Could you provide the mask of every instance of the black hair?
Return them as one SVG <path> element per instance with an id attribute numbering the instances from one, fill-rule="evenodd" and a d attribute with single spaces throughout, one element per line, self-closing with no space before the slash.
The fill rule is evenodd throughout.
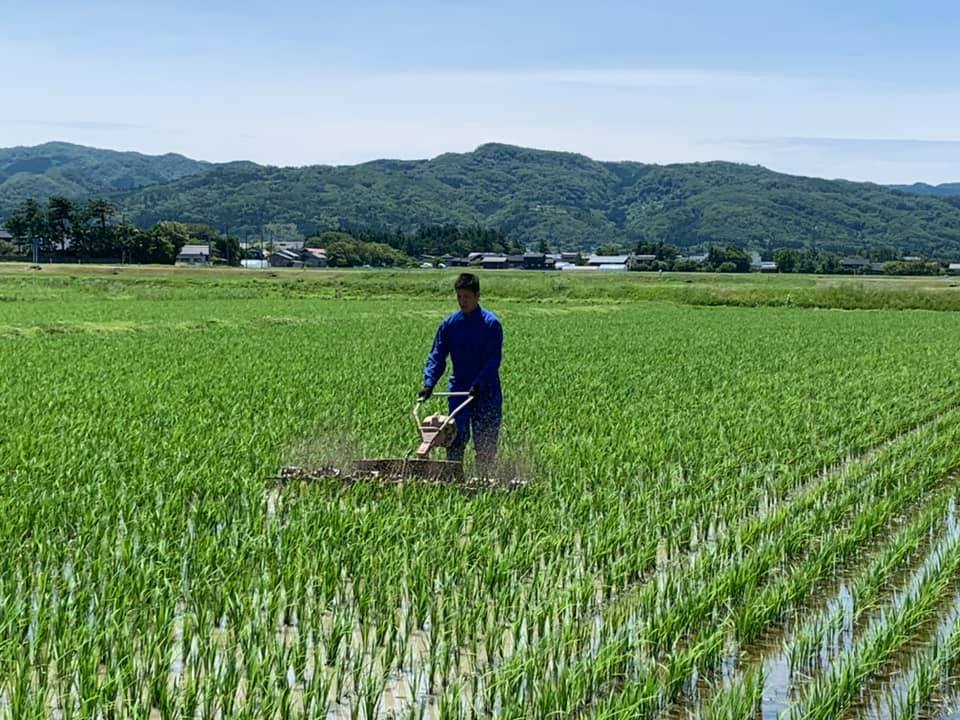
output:
<path id="1" fill-rule="evenodd" d="M 467 289 L 478 295 L 480 291 L 480 286 L 479 279 L 476 275 L 469 273 L 461 273 L 457 278 L 454 285 L 454 290 Z"/>

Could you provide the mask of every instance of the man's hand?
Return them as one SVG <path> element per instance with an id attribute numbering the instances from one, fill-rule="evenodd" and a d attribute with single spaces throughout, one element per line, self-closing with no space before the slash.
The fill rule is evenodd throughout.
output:
<path id="1" fill-rule="evenodd" d="M 432 396 L 433 388 L 429 386 L 424 386 L 418 394 L 417 398 L 419 402 L 424 402 L 428 400 Z"/>

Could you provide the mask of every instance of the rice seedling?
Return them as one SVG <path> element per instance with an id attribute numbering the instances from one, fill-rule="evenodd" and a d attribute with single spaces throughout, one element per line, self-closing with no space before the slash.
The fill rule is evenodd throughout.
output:
<path id="1" fill-rule="evenodd" d="M 317 453 L 394 454 L 410 443 L 406 415 L 429 336 L 447 306 L 440 302 L 234 296 L 232 288 L 195 285 L 169 296 L 111 301 L 97 295 L 66 303 L 4 303 L 0 324 L 23 331 L 1 335 L 2 417 L 0 518 L 0 643 L 0 717 L 32 717 L 51 701 L 65 717 L 117 716 L 294 717 L 356 716 L 545 717 L 562 708 L 579 714 L 641 712 L 685 693 L 694 674 L 718 664 L 730 631 L 748 639 L 816 592 L 823 577 L 947 474 L 959 381 L 951 371 L 960 343 L 952 315 L 823 312 L 593 302 L 553 306 L 506 302 L 497 307 L 511 331 L 503 378 L 509 391 L 503 451 L 523 449 L 535 480 L 522 493 L 465 495 L 449 487 L 344 485 L 338 478 L 265 486 L 299 438 L 313 438 Z M 902 392 L 920 374 L 945 380 Z M 897 567 L 893 551 L 875 581 Z M 121 322 L 136 332 L 98 331 Z M 33 332 L 57 322 L 61 333 Z"/>
<path id="2" fill-rule="evenodd" d="M 791 710 L 790 718 L 836 718 L 853 698 L 866 679 L 876 673 L 892 656 L 899 647 L 906 643 L 929 617 L 947 591 L 953 587 L 960 568 L 960 542 L 955 541 L 938 556 L 937 564 L 926 569 L 914 591 L 905 597 L 900 606 L 880 619 L 851 651 L 841 656 L 811 688 L 802 702 Z"/>

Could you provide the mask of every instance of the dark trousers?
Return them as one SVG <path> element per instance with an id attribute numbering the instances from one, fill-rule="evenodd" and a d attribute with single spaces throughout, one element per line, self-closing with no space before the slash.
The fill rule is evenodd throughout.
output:
<path id="1" fill-rule="evenodd" d="M 495 401 L 480 401 L 467 406 L 456 418 L 457 434 L 452 444 L 447 450 L 447 459 L 453 461 L 463 461 L 464 451 L 472 432 L 477 460 L 478 470 L 482 473 L 492 471 L 496 456 L 502 415 L 500 403 Z"/>

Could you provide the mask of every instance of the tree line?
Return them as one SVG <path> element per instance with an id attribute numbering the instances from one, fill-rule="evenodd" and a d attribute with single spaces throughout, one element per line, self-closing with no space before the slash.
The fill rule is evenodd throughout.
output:
<path id="1" fill-rule="evenodd" d="M 238 239 L 220 233 L 206 225 L 161 221 L 144 230 L 119 217 L 117 207 L 103 198 L 93 198 L 81 204 L 63 196 L 51 196 L 44 206 L 32 199 L 26 200 L 9 215 L 3 225 L 12 237 L 9 248 L 0 246 L 0 255 L 28 255 L 35 248 L 37 255 L 93 261 L 107 259 L 131 263 L 172 264 L 183 246 L 189 244 L 208 244 L 216 257 L 231 264 L 238 264 L 243 255 Z"/>
<path id="2" fill-rule="evenodd" d="M 172 264 L 185 244 L 204 244 L 210 248 L 212 261 L 236 265 L 246 257 L 260 257 L 274 248 L 269 242 L 260 248 L 244 249 L 237 237 L 222 233 L 206 224 L 160 221 L 145 229 L 128 222 L 112 203 L 102 198 L 92 198 L 81 204 L 63 196 L 51 196 L 44 205 L 30 198 L 14 209 L 3 224 L 13 239 L 7 248 L 0 240 L 0 255 L 28 255 L 34 247 L 40 256 L 95 261 Z M 463 257 L 472 252 L 519 254 L 525 249 L 500 230 L 477 226 L 461 227 L 451 224 L 422 226 L 409 233 L 352 226 L 341 221 L 339 230 L 322 231 L 306 239 L 306 247 L 326 247 L 329 264 L 334 267 L 400 267 L 412 265 L 418 257 L 439 257 L 446 254 Z M 630 270 L 748 272 L 752 269 L 749 251 L 735 245 L 711 245 L 701 263 L 681 256 L 678 247 L 668 242 L 640 241 L 633 252 L 645 258 L 632 260 Z M 777 264 L 777 272 L 830 274 L 856 271 L 843 265 L 840 254 L 819 249 L 780 248 L 764 253 Z M 880 265 L 883 273 L 906 275 L 938 274 L 944 270 L 939 262 L 900 257 L 892 246 L 874 246 L 863 253 L 864 259 Z M 623 246 L 608 242 L 598 248 L 598 255 L 619 255 Z M 548 251 L 545 241 L 536 246 L 540 252 Z"/>
<path id="3" fill-rule="evenodd" d="M 392 231 L 376 230 L 340 221 L 340 229 L 361 241 L 388 246 L 411 258 L 449 254 L 458 257 L 465 257 L 472 252 L 519 254 L 524 253 L 524 248 L 499 230 L 476 225 L 463 227 L 452 224 L 428 225 L 420 226 L 411 233 L 405 233 L 399 228 Z M 542 242 L 544 252 L 547 246 Z"/>
<path id="4" fill-rule="evenodd" d="M 702 262 L 681 256 L 677 246 L 662 242 L 639 242 L 634 250 L 635 257 L 629 269 L 641 271 L 657 270 L 691 272 L 696 271 L 742 273 L 751 271 L 752 259 L 749 251 L 737 246 L 711 246 Z M 767 253 L 766 260 L 772 260 L 776 265 L 776 271 L 782 273 L 831 274 L 849 274 L 866 269 L 843 265 L 841 254 L 818 249 L 777 248 L 771 253 Z M 898 275 L 937 275 L 944 271 L 944 263 L 932 260 L 901 257 L 894 248 L 886 246 L 873 246 L 859 257 L 871 264 L 879 265 L 883 274 Z M 638 260 L 635 256 L 644 256 L 644 260 Z M 608 250 L 605 254 L 617 254 Z"/>
<path id="5" fill-rule="evenodd" d="M 93 198 L 81 204 L 63 196 L 52 196 L 43 205 L 32 199 L 26 200 L 11 213 L 3 224 L 13 238 L 9 247 L 0 246 L 0 255 L 28 255 L 34 245 L 41 256 L 93 261 L 107 259 L 122 262 L 172 264 L 183 246 L 189 244 L 208 244 L 214 261 L 237 265 L 246 257 L 260 257 L 277 247 L 271 242 L 261 242 L 260 247 L 244 248 L 235 236 L 222 233 L 206 224 L 160 221 L 145 229 L 128 222 L 115 205 L 103 198 Z M 392 267 L 413 265 L 417 257 L 447 254 L 466 255 L 470 252 L 522 253 L 524 249 L 497 230 L 476 226 L 463 228 L 452 225 L 421 226 L 411 233 L 348 226 L 341 223 L 341 229 L 322 231 L 305 239 L 305 247 L 326 247 L 330 265 L 336 267 L 372 266 Z"/>

